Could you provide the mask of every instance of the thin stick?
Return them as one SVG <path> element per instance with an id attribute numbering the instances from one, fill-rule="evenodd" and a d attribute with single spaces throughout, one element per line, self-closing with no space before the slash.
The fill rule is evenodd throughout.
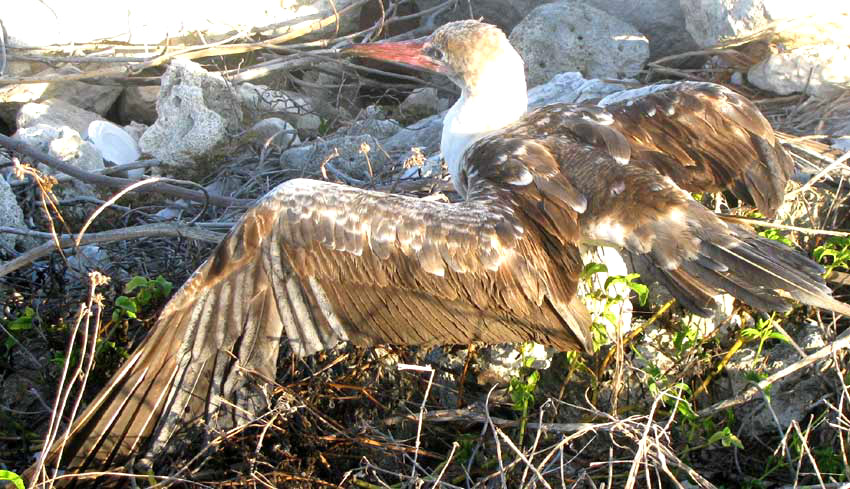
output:
<path id="1" fill-rule="evenodd" d="M 839 158 L 833 161 L 827 166 L 808 181 L 800 187 L 786 194 L 785 198 L 787 199 L 792 197 L 797 194 L 809 189 L 816 183 L 829 173 L 843 164 L 850 158 L 850 151 L 848 151 Z"/>
<path id="2" fill-rule="evenodd" d="M 0 145 L 38 161 L 49 167 L 72 176 L 86 183 L 114 188 L 122 188 L 134 184 L 135 180 L 100 175 L 85 171 L 63 162 L 30 146 L 22 141 L 16 140 L 4 135 L 0 134 Z M 200 202 L 208 202 L 213 205 L 224 206 L 247 206 L 254 202 L 249 199 L 237 199 L 216 195 L 208 195 L 203 192 L 194 191 L 164 183 L 158 183 L 141 189 L 136 189 L 135 192 L 144 193 L 156 192 L 170 196 Z"/>
<path id="3" fill-rule="evenodd" d="M 155 237 L 179 237 L 217 243 L 223 238 L 224 234 L 197 227 L 187 226 L 183 224 L 157 223 L 130 227 L 96 233 L 88 233 L 79 241 L 79 245 L 106 243 L 131 239 Z M 0 264 L 0 277 L 4 276 L 29 264 L 57 250 L 56 246 L 53 241 L 49 241 L 29 250 L 13 260 Z M 59 248 L 70 248 L 74 246 L 77 236 L 68 234 L 58 236 Z M 6 228 L 0 226 L 0 232 L 3 232 Z"/>

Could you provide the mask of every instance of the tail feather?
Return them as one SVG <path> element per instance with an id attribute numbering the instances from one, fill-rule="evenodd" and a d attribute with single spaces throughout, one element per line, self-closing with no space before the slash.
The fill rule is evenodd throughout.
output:
<path id="1" fill-rule="evenodd" d="M 769 311 L 788 311 L 791 307 L 790 299 L 812 306 L 850 316 L 850 306 L 834 299 L 822 276 L 824 269 L 804 255 L 789 247 L 775 241 L 758 236 L 736 224 L 722 222 L 711 212 L 695 202 L 689 200 L 682 215 L 686 216 L 684 222 L 674 222 L 670 219 L 662 219 L 649 225 L 659 229 L 650 235 L 658 236 L 648 250 L 632 250 L 633 254 L 644 252 L 643 260 L 655 263 L 654 277 L 665 285 L 676 298 L 695 313 L 702 315 L 711 315 L 710 297 L 724 291 L 760 310 Z M 665 239 L 672 234 L 680 239 Z"/>

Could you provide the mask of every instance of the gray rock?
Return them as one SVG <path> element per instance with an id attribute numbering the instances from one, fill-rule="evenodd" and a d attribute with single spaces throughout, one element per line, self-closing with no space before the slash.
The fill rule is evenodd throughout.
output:
<path id="1" fill-rule="evenodd" d="M 709 48 L 715 46 L 727 38 L 748 34 L 768 24 L 771 20 L 766 11 L 764 5 L 770 1 L 760 0 L 680 0 L 681 7 L 684 15 L 686 28 L 700 48 Z"/>
<path id="2" fill-rule="evenodd" d="M 680 0 L 687 30 L 701 48 L 711 48 L 730 38 L 746 36 L 762 29 L 774 22 L 792 19 L 792 24 L 777 28 L 778 35 L 787 40 L 791 31 L 797 31 L 800 26 L 805 32 L 812 28 L 816 31 L 829 24 L 838 17 L 846 16 L 850 10 L 846 2 L 836 2 L 832 0 L 815 0 L 807 2 L 790 2 L 786 0 Z M 838 35 L 846 35 L 846 25 L 837 29 Z M 790 36 L 802 35 L 809 38 L 810 33 L 799 32 Z M 819 17 L 809 22 L 803 20 L 812 16 Z M 828 36 L 822 38 L 827 41 L 836 39 Z M 835 40 L 836 45 L 844 42 Z"/>
<path id="3" fill-rule="evenodd" d="M 550 367 L 553 356 L 558 353 L 556 349 L 539 344 L 530 343 L 493 345 L 480 349 L 477 358 L 479 373 L 476 380 L 480 385 L 503 384 L 509 384 L 510 380 L 518 376 L 522 368 L 527 366 L 537 370 L 544 370 Z"/>
<path id="4" fill-rule="evenodd" d="M 842 136 L 833 138 L 832 147 L 844 152 L 850 152 L 850 135 L 846 136 Z"/>
<path id="5" fill-rule="evenodd" d="M 393 135 L 401 129 L 400 125 L 397 121 L 387 118 L 386 114 L 382 108 L 378 106 L 368 106 L 359 114 L 357 119 L 349 126 L 340 130 L 337 134 L 344 135 L 362 135 L 367 134 L 375 137 L 379 139 L 385 139 Z"/>
<path id="6" fill-rule="evenodd" d="M 318 109 L 314 108 L 312 102 L 300 94 L 293 92 L 274 90 L 264 85 L 257 85 L 249 83 L 243 83 L 238 90 L 244 113 L 254 120 L 272 114 L 287 121 L 300 131 L 312 134 L 320 129 L 322 119 Z"/>
<path id="7" fill-rule="evenodd" d="M 9 184 L 6 179 L 0 176 L 0 222 L 5 226 L 9 226 L 26 229 L 23 212 L 18 204 Z M 14 249 L 15 245 L 20 240 L 20 236 L 7 233 L 0 233 L 0 250 L 7 249 Z"/>
<path id="8" fill-rule="evenodd" d="M 569 72 L 556 75 L 546 83 L 532 88 L 528 93 L 529 109 L 556 103 L 573 103 L 577 104 L 591 101 L 624 91 L 627 84 L 638 83 L 634 80 L 623 80 L 623 83 L 611 83 L 596 79 L 585 79 L 579 72 Z"/>
<path id="9" fill-rule="evenodd" d="M 301 89 L 317 107 L 324 106 L 330 106 L 344 113 L 356 113 L 358 107 L 355 101 L 357 100 L 359 75 L 355 72 L 345 69 L 339 64 L 335 62 L 322 62 L 315 65 L 315 69 L 304 70 L 303 79 L 310 83 Z"/>
<path id="10" fill-rule="evenodd" d="M 90 123 L 95 120 L 104 120 L 98 114 L 78 107 L 60 99 L 49 99 L 39 103 L 28 103 L 22 106 L 17 115 L 16 122 L 19 129 L 26 128 L 42 124 L 55 127 L 68 126 L 84 136 Z"/>
<path id="11" fill-rule="evenodd" d="M 445 10 L 429 20 L 426 26 L 432 29 L 451 21 L 467 19 L 480 19 L 486 22 L 500 27 L 504 32 L 508 33 L 534 8 L 544 3 L 548 0 L 460 0 L 454 4 L 453 8 Z M 420 11 L 432 8 L 444 3 L 442 0 L 415 0 Z"/>
<path id="12" fill-rule="evenodd" d="M 113 267 L 112 261 L 110 259 L 108 253 L 97 245 L 87 245 L 79 248 L 78 252 L 68 256 L 68 267 L 65 271 L 66 280 L 71 281 L 87 280 L 88 273 L 95 270 L 108 274 Z"/>
<path id="13" fill-rule="evenodd" d="M 511 33 L 509 39 L 524 59 L 529 86 L 535 86 L 547 81 L 560 72 L 580 71 L 584 76 L 618 78 L 634 76 L 641 70 L 649 55 L 649 45 L 647 39 L 635 28 L 589 5 L 570 0 L 542 5 L 534 9 Z"/>
<path id="14" fill-rule="evenodd" d="M 45 153 L 48 153 L 50 142 L 60 136 L 60 130 L 52 125 L 39 123 L 28 127 L 23 127 L 14 133 L 13 138 L 17 139 Z"/>
<path id="15" fill-rule="evenodd" d="M 685 18 L 679 0 L 588 0 L 589 4 L 635 27 L 649 39 L 650 59 L 656 59 L 670 55 L 695 50 L 699 47 L 685 28 Z"/>
<path id="16" fill-rule="evenodd" d="M 84 141 L 76 130 L 64 126 L 59 129 L 59 136 L 48 143 L 48 154 L 70 165 L 89 172 L 101 170 L 105 167 L 103 159 L 95 146 L 88 141 Z M 94 187 L 73 178 L 73 189 L 72 194 L 76 196 L 80 194 L 91 195 L 96 195 Z M 49 174 L 55 174 L 54 170 L 40 163 L 39 170 Z"/>
<path id="17" fill-rule="evenodd" d="M 449 108 L 449 100 L 438 97 L 437 89 L 432 87 L 424 87 L 416 89 L 402 101 L 399 107 L 402 115 L 407 118 L 419 120 L 425 117 L 445 111 Z"/>
<path id="18" fill-rule="evenodd" d="M 160 91 L 160 86 L 131 86 L 125 88 L 118 100 L 118 116 L 120 120 L 127 123 L 136 122 L 151 125 L 157 118 L 156 104 Z"/>
<path id="19" fill-rule="evenodd" d="M 390 154 L 402 161 L 408 157 L 412 148 L 417 147 L 427 156 L 432 155 L 439 152 L 443 120 L 444 114 L 437 114 L 400 129 L 394 134 L 383 142 L 383 149 Z"/>
<path id="20" fill-rule="evenodd" d="M 765 434 L 773 435 L 779 430 L 784 432 L 790 425 L 792 421 L 802 422 L 813 406 L 832 391 L 820 374 L 830 360 L 817 362 L 813 367 L 793 373 L 770 386 L 770 397 L 771 405 L 778 421 L 779 427 L 762 397 L 736 408 L 736 417 L 741 421 L 743 430 L 748 434 L 758 435 Z M 798 361 L 801 356 L 790 344 L 776 340 L 769 340 L 765 345 L 760 358 L 756 358 L 757 343 L 750 344 L 740 350 L 731 358 L 726 367 L 726 371 L 732 389 L 732 393 L 723 393 L 724 398 L 735 396 L 753 384 L 748 378 L 749 373 L 756 370 L 769 374 L 776 372 Z M 799 346 L 809 354 L 827 344 L 817 324 L 811 322 L 803 325 L 790 327 L 786 325 L 786 329 Z"/>
<path id="21" fill-rule="evenodd" d="M 242 116 L 236 93 L 219 74 L 208 72 L 196 63 L 187 60 L 175 59 L 163 75 L 160 94 L 157 104 L 158 119 L 144 134 L 139 141 L 140 149 L 171 165 L 189 167 L 191 162 L 208 154 L 230 140 L 229 133 L 234 134 L 239 130 Z"/>
<path id="22" fill-rule="evenodd" d="M 147 125 L 136 122 L 132 122 L 122 127 L 138 144 L 138 142 L 148 127 Z"/>
<path id="23" fill-rule="evenodd" d="M 850 88 L 850 48 L 846 45 L 821 44 L 796 48 L 789 51 L 773 53 L 766 59 L 751 67 L 747 75 L 748 81 L 757 87 L 783 95 L 805 91 L 808 94 L 823 98 L 833 97 Z"/>
<path id="24" fill-rule="evenodd" d="M 281 165 L 286 168 L 302 172 L 306 175 L 319 175 L 322 164 L 326 162 L 346 175 L 361 180 L 370 180 L 369 168 L 371 164 L 373 174 L 382 173 L 392 161 L 388 158 L 384 151 L 380 151 L 382 141 L 372 136 L 367 134 L 351 136 L 337 136 L 327 139 L 322 139 L 306 144 L 291 148 L 283 152 L 280 157 Z M 363 150 L 364 144 L 368 146 L 368 163 Z"/>
<path id="25" fill-rule="evenodd" d="M 611 104 L 634 99 L 659 91 L 671 86 L 671 84 L 659 83 L 637 88 L 619 91 L 607 95 L 598 101 L 597 105 L 604 107 Z"/>
<path id="26" fill-rule="evenodd" d="M 101 115 L 106 114 L 122 91 L 121 87 L 105 85 L 97 85 L 76 81 L 8 85 L 0 87 L 0 118 L 9 125 L 14 124 L 16 115 L 23 105 L 33 102 L 42 102 L 53 99 L 63 100 L 69 104 Z M 33 76 L 48 76 L 58 74 L 78 73 L 77 69 L 65 68 L 57 71 L 52 69 L 41 72 Z"/>
<path id="27" fill-rule="evenodd" d="M 261 148 L 269 145 L 284 149 L 300 144 L 300 140 L 294 127 L 282 119 L 272 117 L 264 119 L 253 125 L 246 135 L 251 141 L 254 146 Z"/>

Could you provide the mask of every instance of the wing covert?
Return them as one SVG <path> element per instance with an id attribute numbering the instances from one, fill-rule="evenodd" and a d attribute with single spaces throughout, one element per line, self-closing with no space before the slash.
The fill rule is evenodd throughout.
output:
<path id="1" fill-rule="evenodd" d="M 615 94 L 600 101 L 613 118 L 611 128 L 621 132 L 631 145 L 633 162 L 651 165 L 689 192 L 716 192 L 728 189 L 739 199 L 760 209 L 765 215 L 772 216 L 782 203 L 786 183 L 794 169 L 793 161 L 776 138 L 773 129 L 755 105 L 744 97 L 720 85 L 710 83 L 681 82 L 662 85 L 632 91 L 645 94 L 633 99 L 626 99 L 629 92 Z"/>

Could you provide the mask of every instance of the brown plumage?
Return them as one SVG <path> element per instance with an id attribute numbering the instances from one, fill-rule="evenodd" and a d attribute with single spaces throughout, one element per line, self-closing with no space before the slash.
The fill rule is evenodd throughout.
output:
<path id="1" fill-rule="evenodd" d="M 273 378 L 280 341 L 286 341 L 296 353 L 309 354 L 348 339 L 358 345 L 536 341 L 567 350 L 591 350 L 590 317 L 575 293 L 581 265 L 579 243 L 614 243 L 648 264 L 684 304 L 702 315 L 710 311 L 710 296 L 722 289 L 761 309 L 788 309 L 786 297 L 847 314 L 850 308 L 832 298 L 816 264 L 791 249 L 721 221 L 689 197 L 687 191 L 728 189 L 770 214 L 779 206 L 792 164 L 759 111 L 744 98 L 714 84 L 677 83 L 630 102 L 618 102 L 606 108 L 552 105 L 471 136 L 459 129 L 470 122 L 456 105 L 448 117 L 442 145 L 464 203 L 448 204 L 362 190 L 331 183 L 299 179 L 278 186 L 247 213 L 163 310 L 151 333 L 72 427 L 60 463 L 70 471 L 124 464 L 131 455 L 155 457 L 171 441 L 176 430 L 199 418 L 209 427 L 233 425 L 236 415 L 222 399 L 254 413 L 261 399 L 246 371 Z M 358 46 L 353 53 L 402 61 L 450 75 L 465 91 L 459 103 L 473 108 L 488 92 L 482 74 L 490 73 L 488 56 L 470 54 L 469 50 L 508 56 L 506 66 L 518 59 L 499 30 L 474 21 L 445 25 L 430 38 L 403 44 Z M 55 448 L 46 458 L 53 464 L 59 455 Z M 478 38 L 486 50 L 476 51 Z"/>

